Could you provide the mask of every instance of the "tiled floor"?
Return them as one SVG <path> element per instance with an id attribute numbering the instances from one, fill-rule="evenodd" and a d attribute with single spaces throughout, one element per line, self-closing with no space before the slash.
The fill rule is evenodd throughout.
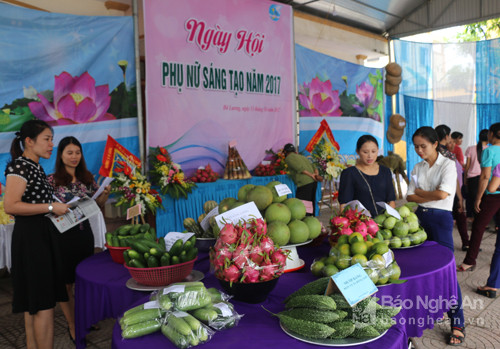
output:
<path id="1" fill-rule="evenodd" d="M 467 338 L 462 348 L 483 348 L 496 349 L 500 348 L 500 298 L 492 299 L 477 295 L 475 291 L 477 286 L 484 285 L 489 274 L 489 268 L 496 238 L 496 234 L 488 231 L 484 234 L 481 252 L 477 261 L 478 267 L 474 272 L 459 273 L 458 276 L 462 291 L 467 328 Z M 0 271 L 0 349 L 25 348 L 25 340 L 23 314 L 11 314 L 11 301 L 12 291 L 9 277 Z M 444 323 L 436 325 L 433 330 L 425 330 L 423 337 L 413 339 L 414 344 L 418 349 L 427 348 L 448 348 L 445 342 L 449 333 L 449 325 Z M 87 337 L 88 348 L 96 348 L 107 349 L 111 347 L 111 335 L 115 320 L 107 319 L 99 323 L 100 330 L 91 332 Z M 55 348 L 74 348 L 68 337 L 67 326 L 63 314 L 57 306 L 55 322 Z M 466 253 L 460 250 L 461 245 L 458 233 L 455 228 L 454 235 L 456 251 L 455 256 L 458 263 L 462 261 Z M 331 213 L 327 207 L 321 211 L 320 219 L 326 224 Z M 106 223 L 112 226 L 118 223 L 111 220 Z"/>

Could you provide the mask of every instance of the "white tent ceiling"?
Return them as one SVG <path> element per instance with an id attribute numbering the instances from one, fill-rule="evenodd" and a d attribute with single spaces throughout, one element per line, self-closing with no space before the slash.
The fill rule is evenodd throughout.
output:
<path id="1" fill-rule="evenodd" d="M 278 2 L 290 5 L 296 10 L 312 14 L 321 18 L 341 23 L 379 35 L 391 38 L 396 38 L 464 24 L 479 22 L 488 19 L 500 17 L 500 0 L 494 0 L 274 0 Z"/>

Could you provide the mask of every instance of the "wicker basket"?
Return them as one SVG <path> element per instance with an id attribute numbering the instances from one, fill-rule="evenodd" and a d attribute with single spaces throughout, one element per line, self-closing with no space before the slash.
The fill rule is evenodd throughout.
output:
<path id="1" fill-rule="evenodd" d="M 128 270 L 133 279 L 140 284 L 147 286 L 164 286 L 184 280 L 191 272 L 194 266 L 194 264 L 197 258 L 190 261 L 170 266 L 157 267 L 151 268 L 138 268 L 130 267 L 125 264 L 124 265 Z"/>
<path id="2" fill-rule="evenodd" d="M 106 242 L 105 247 L 109 250 L 112 260 L 117 263 L 122 264 L 124 263 L 123 251 L 128 250 L 126 249 L 131 249 L 131 247 L 117 247 L 109 246 Z"/>

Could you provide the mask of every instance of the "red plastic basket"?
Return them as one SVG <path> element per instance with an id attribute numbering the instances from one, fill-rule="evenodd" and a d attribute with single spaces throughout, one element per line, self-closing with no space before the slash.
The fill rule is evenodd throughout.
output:
<path id="1" fill-rule="evenodd" d="M 138 268 L 130 267 L 125 264 L 124 265 L 129 271 L 132 278 L 139 283 L 146 286 L 164 286 L 184 280 L 191 272 L 194 266 L 194 264 L 197 258 L 190 261 L 170 266 L 157 267 L 151 268 Z"/>
<path id="2" fill-rule="evenodd" d="M 109 251 L 113 261 L 117 263 L 122 264 L 124 263 L 123 251 L 128 250 L 126 249 L 131 249 L 131 247 L 116 247 L 110 246 L 106 243 L 105 242 L 105 246 Z"/>

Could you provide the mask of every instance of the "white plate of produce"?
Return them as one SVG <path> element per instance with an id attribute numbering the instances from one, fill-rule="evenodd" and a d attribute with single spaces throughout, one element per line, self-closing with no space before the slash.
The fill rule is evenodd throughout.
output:
<path id="1" fill-rule="evenodd" d="M 308 240 L 302 243 L 295 244 L 291 244 L 283 246 L 279 246 L 283 249 L 286 249 L 292 247 L 302 246 L 308 244 L 313 240 L 311 239 Z"/>
<path id="2" fill-rule="evenodd" d="M 291 337 L 304 342 L 312 344 L 324 346 L 339 347 L 355 346 L 371 342 L 376 340 L 380 338 L 387 333 L 388 330 L 385 331 L 377 337 L 365 339 L 350 338 L 338 339 L 314 339 L 302 336 L 284 327 L 280 321 L 280 325 L 283 331 Z"/>
<path id="3" fill-rule="evenodd" d="M 408 249 L 418 247 L 422 245 L 422 243 L 423 245 L 425 241 L 423 242 L 418 244 L 405 247 L 401 247 L 397 248 L 390 247 L 390 248 L 395 250 L 404 249 Z"/>
<path id="4" fill-rule="evenodd" d="M 166 286 L 148 286 L 140 284 L 135 280 L 131 277 L 126 283 L 126 287 L 133 290 L 142 291 L 152 291 L 164 288 Z M 204 278 L 204 274 L 201 272 L 196 270 L 192 270 L 190 274 L 183 280 L 181 281 L 186 282 L 193 282 L 202 280 Z"/>

